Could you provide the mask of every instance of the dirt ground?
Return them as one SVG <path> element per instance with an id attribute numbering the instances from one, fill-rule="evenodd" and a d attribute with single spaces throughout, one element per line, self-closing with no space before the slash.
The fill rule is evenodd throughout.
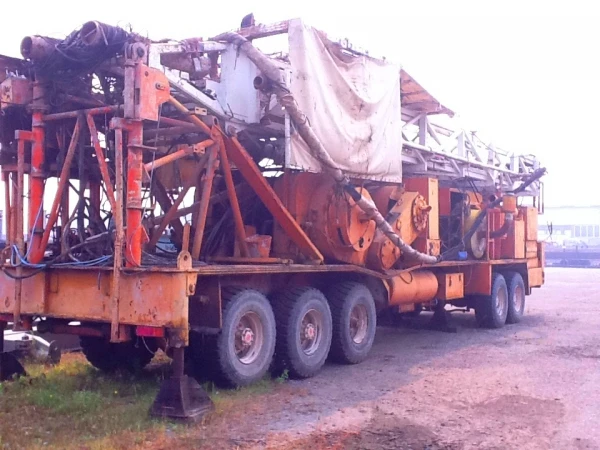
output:
<path id="1" fill-rule="evenodd" d="M 309 380 L 288 382 L 277 392 L 255 397 L 236 421 L 212 422 L 219 435 L 207 432 L 199 441 L 197 431 L 191 430 L 178 444 L 185 447 L 297 449 L 421 449 L 436 450 L 475 449 L 600 449 L 600 313 L 600 271 L 592 269 L 547 269 L 546 286 L 527 298 L 526 315 L 522 323 L 497 330 L 477 329 L 474 314 L 454 313 L 453 318 L 459 333 L 451 334 L 419 329 L 431 317 L 425 314 L 403 327 L 379 329 L 370 359 L 357 366 L 326 365 L 321 374 Z"/>

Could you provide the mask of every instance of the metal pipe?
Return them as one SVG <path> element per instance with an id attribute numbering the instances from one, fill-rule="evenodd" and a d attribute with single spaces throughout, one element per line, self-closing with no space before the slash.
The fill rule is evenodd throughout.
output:
<path id="1" fill-rule="evenodd" d="M 67 186 L 62 195 L 61 203 L 60 207 L 61 217 L 61 243 L 64 247 L 63 248 L 66 252 L 68 247 L 66 236 L 68 235 L 67 229 L 68 225 L 70 216 L 69 197 L 69 186 Z"/>
<path id="2" fill-rule="evenodd" d="M 178 100 L 171 96 L 169 102 L 179 111 L 187 115 L 188 120 L 192 122 L 202 129 L 206 134 L 211 135 L 211 131 L 210 127 L 203 122 L 194 115 L 190 115 L 190 111 L 182 104 Z"/>
<path id="3" fill-rule="evenodd" d="M 11 242 L 16 244 L 17 225 L 19 212 L 17 208 L 18 200 L 17 176 L 17 172 L 12 172 L 12 181 L 11 179 L 12 187 L 12 206 L 13 214 L 12 212 L 11 230 L 10 230 L 12 238 Z"/>
<path id="4" fill-rule="evenodd" d="M 169 136 L 174 135 L 178 136 L 182 134 L 198 132 L 199 131 L 198 127 L 190 123 L 184 122 L 187 125 L 183 126 L 178 126 L 154 129 L 144 131 L 144 140 L 152 140 L 158 137 Z M 161 117 L 161 123 L 163 122 L 164 118 Z"/>
<path id="5" fill-rule="evenodd" d="M 98 137 L 98 135 L 94 120 L 92 115 L 88 114 L 87 117 L 87 123 L 91 135 L 92 143 L 94 147 L 101 174 L 104 182 L 109 202 L 113 211 L 116 209 L 115 195 L 110 177 L 108 166 L 106 162 L 106 157 L 104 151 L 101 146 Z"/>
<path id="6" fill-rule="evenodd" d="M 234 219 L 236 236 L 238 240 L 240 251 L 242 257 L 249 257 L 250 255 L 246 239 L 246 235 L 242 216 L 232 176 L 230 163 L 225 150 L 225 145 L 219 131 L 214 134 L 218 134 L 218 141 L 222 169 L 229 198 L 230 205 L 233 213 Z"/>
<path id="7" fill-rule="evenodd" d="M 113 269 L 113 278 L 111 296 L 111 341 L 119 341 L 119 311 L 120 289 L 120 280 L 122 264 L 124 232 L 123 215 L 123 142 L 122 129 L 118 128 L 115 131 L 115 170 L 116 174 L 115 189 L 116 197 L 115 199 L 116 207 L 113 213 L 115 224 L 115 239 Z"/>
<path id="8" fill-rule="evenodd" d="M 24 209 L 23 205 L 24 201 L 24 176 L 25 154 L 25 139 L 19 138 L 17 145 L 17 188 L 16 219 L 16 233 L 15 238 L 17 247 L 20 255 L 24 255 L 24 238 L 23 233 Z M 19 264 L 16 269 L 17 278 L 15 281 L 15 295 L 13 309 L 13 330 L 19 330 L 21 323 L 22 284 L 22 264 Z"/>
<path id="9" fill-rule="evenodd" d="M 55 50 L 57 45 L 61 40 L 48 37 L 36 35 L 26 37 L 21 41 L 20 50 L 22 57 L 29 60 L 41 60 L 46 58 L 52 54 Z"/>
<path id="10" fill-rule="evenodd" d="M 210 135 L 210 132 L 206 133 L 205 128 L 198 125 L 189 121 L 184 121 L 167 117 L 161 117 L 160 122 L 163 125 L 185 127 L 198 131 L 202 131 L 209 135 Z M 188 114 L 191 112 L 184 107 L 184 113 Z M 153 133 L 157 132 L 154 129 Z M 203 126 L 205 124 L 202 122 Z"/>
<path id="11" fill-rule="evenodd" d="M 70 94 L 64 94 L 63 99 L 69 101 L 80 104 L 83 106 L 87 106 L 92 108 L 101 107 L 107 106 L 102 102 L 98 100 L 91 98 L 86 98 L 80 97 Z"/>
<path id="12" fill-rule="evenodd" d="M 43 113 L 37 109 L 32 116 L 32 128 L 33 142 L 31 156 L 30 189 L 29 216 L 29 224 L 28 228 L 31 233 L 29 239 L 32 250 L 29 260 L 32 264 L 41 262 L 44 256 L 44 250 L 40 251 L 40 245 L 42 240 L 43 226 L 43 214 L 38 214 L 39 210 L 43 212 L 44 183 L 45 179 L 43 169 L 45 154 L 44 140 L 45 138 L 44 121 Z"/>
<path id="13" fill-rule="evenodd" d="M 90 214 L 90 220 L 93 217 L 94 220 L 99 221 L 101 218 L 100 214 L 101 202 L 101 187 L 100 182 L 96 181 L 89 181 L 90 199 L 90 205 L 91 209 Z"/>
<path id="14" fill-rule="evenodd" d="M 192 253 L 192 257 L 197 260 L 200 255 L 204 232 L 212 189 L 212 185 L 217 162 L 218 164 L 217 155 L 218 149 L 216 145 L 210 147 L 206 171 L 202 185 L 202 191 L 197 219 L 195 226 Z"/>
<path id="15" fill-rule="evenodd" d="M 82 117 L 79 117 L 75 125 L 70 143 L 60 175 L 58 184 L 48 220 L 40 241 L 36 246 L 32 245 L 29 259 L 32 262 L 40 262 L 43 258 L 44 254 L 50 235 L 51 231 L 55 224 L 58 217 L 60 204 L 62 200 L 63 193 L 69 181 L 69 174 L 72 163 L 79 140 L 80 133 L 83 121 Z M 82 191 L 83 187 L 79 189 Z"/>
<path id="16" fill-rule="evenodd" d="M 123 106 L 121 105 L 115 105 L 109 106 L 99 107 L 88 109 L 64 112 L 61 113 L 49 114 L 42 118 L 46 121 L 52 121 L 77 118 L 81 113 L 92 116 L 97 115 L 110 114 L 117 113 L 122 110 Z"/>
<path id="17" fill-rule="evenodd" d="M 143 170 L 143 152 L 142 148 L 143 142 L 143 125 L 141 121 L 131 121 L 128 131 L 128 152 L 127 181 L 127 190 L 126 209 L 127 213 L 126 222 L 127 226 L 126 237 L 126 262 L 127 266 L 137 266 L 141 265 L 143 228 L 142 221 L 142 192 Z"/>
<path id="18" fill-rule="evenodd" d="M 6 220 L 6 240 L 8 244 L 13 244 L 12 227 L 12 220 L 13 220 L 11 200 L 10 172 L 4 172 L 3 175 L 5 200 Z"/>
<path id="19" fill-rule="evenodd" d="M 145 164 L 144 168 L 148 173 L 158 168 L 187 156 L 193 154 L 202 150 L 214 144 L 214 141 L 209 139 L 202 142 L 194 146 L 190 146 L 167 155 L 163 157 Z"/>

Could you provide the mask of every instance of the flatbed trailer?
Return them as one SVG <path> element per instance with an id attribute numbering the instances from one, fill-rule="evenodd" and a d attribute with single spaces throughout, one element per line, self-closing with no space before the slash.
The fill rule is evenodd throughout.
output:
<path id="1" fill-rule="evenodd" d="M 23 60 L 0 58 L 7 75 L 0 77 L 0 160 L 4 182 L 7 237 L 0 277 L 0 331 L 10 322 L 17 329 L 29 329 L 36 318 L 38 331 L 79 334 L 84 355 L 100 370 L 135 369 L 145 366 L 160 347 L 173 359 L 173 378 L 164 382 L 151 411 L 154 415 L 188 418 L 200 417 L 212 405 L 190 373 L 205 370 L 225 384 L 239 386 L 261 379 L 269 369 L 286 370 L 295 378 L 315 376 L 328 357 L 343 363 L 358 363 L 367 358 L 374 339 L 377 314 L 386 309 L 402 315 L 430 308 L 438 324 L 444 325 L 446 304 L 475 309 L 479 325 L 495 328 L 521 320 L 526 295 L 544 283 L 544 247 L 536 240 L 542 169 L 535 157 L 515 155 L 486 144 L 474 134 L 433 123 L 433 115 L 454 115 L 398 66 L 371 57 L 295 19 L 268 26 L 250 26 L 206 40 L 154 41 L 99 22 L 88 22 L 63 40 L 30 35 L 22 43 Z M 266 56 L 252 42 L 287 32 L 291 40 L 288 55 Z M 9 376 L 6 358 L 0 358 L 0 375 Z M 371 77 L 386 88 L 372 91 Z M 165 235 L 176 251 L 163 248 Z M 521 198 L 530 198 L 529 206 L 517 204 Z"/>

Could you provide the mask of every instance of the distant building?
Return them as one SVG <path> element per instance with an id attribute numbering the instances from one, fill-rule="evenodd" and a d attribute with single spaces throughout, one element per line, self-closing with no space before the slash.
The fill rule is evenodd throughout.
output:
<path id="1" fill-rule="evenodd" d="M 572 206 L 546 207 L 543 215 L 540 215 L 538 223 L 540 239 L 552 244 L 570 248 L 575 248 L 600 247 L 600 205 L 595 205 L 591 206 Z"/>

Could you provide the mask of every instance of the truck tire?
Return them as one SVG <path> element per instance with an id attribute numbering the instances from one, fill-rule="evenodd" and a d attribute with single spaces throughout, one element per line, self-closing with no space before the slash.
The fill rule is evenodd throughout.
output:
<path id="1" fill-rule="evenodd" d="M 506 322 L 508 310 L 508 291 L 505 277 L 498 273 L 492 274 L 492 284 L 491 295 L 477 297 L 475 307 L 476 319 L 480 327 L 491 328 L 501 328 Z"/>
<path id="2" fill-rule="evenodd" d="M 277 330 L 277 337 L 275 349 L 275 369 L 279 372 L 287 369 L 292 378 L 309 378 L 319 372 L 326 360 L 330 350 L 332 337 L 332 318 L 330 308 L 324 295 L 318 289 L 307 287 L 295 287 L 274 298 L 273 304 Z"/>
<path id="3" fill-rule="evenodd" d="M 80 338 L 81 349 L 89 363 L 101 371 L 110 373 L 119 370 L 126 370 L 133 373 L 140 371 L 151 361 L 157 349 L 156 342 L 152 339 L 147 339 L 142 341 L 143 338 L 120 343 L 111 343 L 108 339 L 100 337 L 82 336 Z"/>
<path id="4" fill-rule="evenodd" d="M 376 309 L 373 297 L 369 289 L 363 284 L 355 282 L 346 282 L 335 285 L 329 292 L 328 298 L 331 306 L 333 325 L 333 334 L 330 355 L 333 361 L 346 364 L 357 364 L 366 359 L 373 345 L 376 328 Z"/>
<path id="5" fill-rule="evenodd" d="M 525 302 L 525 285 L 522 276 L 517 272 L 510 272 L 505 274 L 508 291 L 508 309 L 506 321 L 507 324 L 514 324 L 520 322 L 524 314 Z"/>
<path id="6" fill-rule="evenodd" d="M 249 385 L 263 378 L 270 366 L 273 358 L 276 336 L 276 329 L 275 320 L 272 308 L 266 297 L 258 291 L 250 289 L 230 289 L 223 289 L 224 307 L 222 329 L 216 339 L 214 364 L 218 381 L 225 385 L 233 387 Z"/>

